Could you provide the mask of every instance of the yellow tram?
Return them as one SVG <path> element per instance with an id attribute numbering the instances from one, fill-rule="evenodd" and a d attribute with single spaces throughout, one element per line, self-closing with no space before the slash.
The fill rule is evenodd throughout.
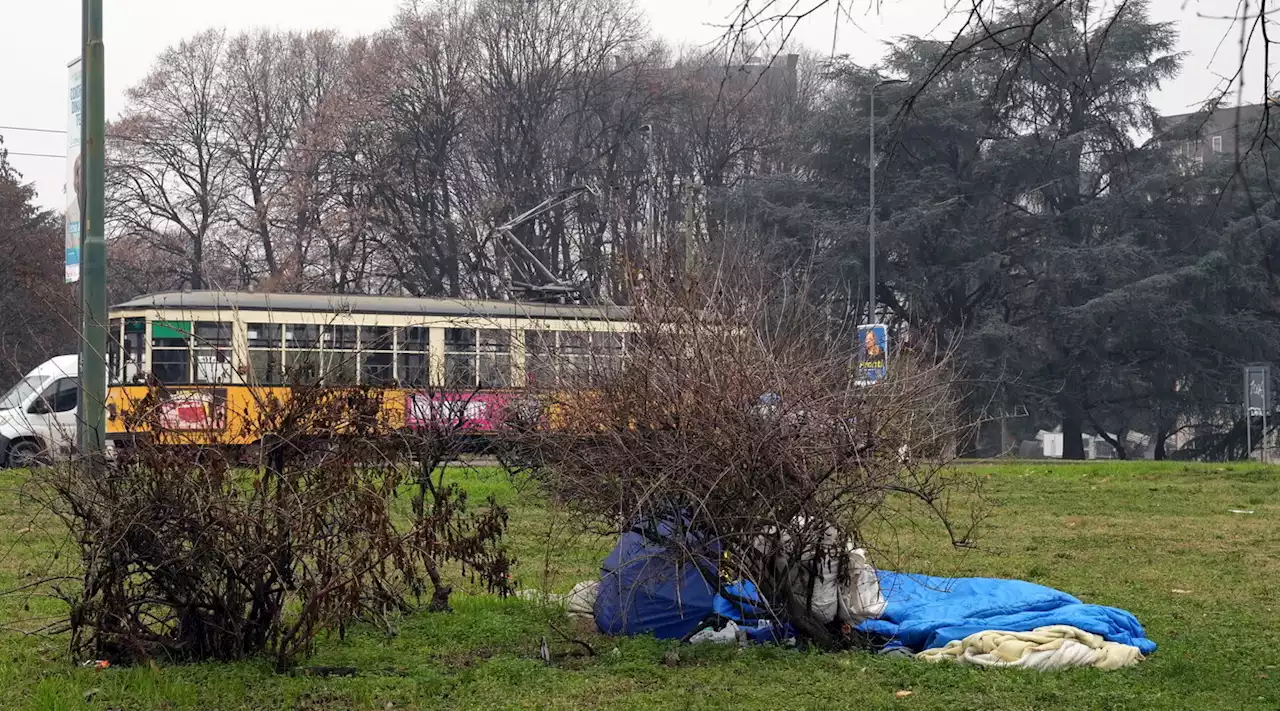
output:
<path id="1" fill-rule="evenodd" d="M 260 402 L 287 399 L 300 378 L 334 388 L 369 386 L 380 391 L 391 422 L 413 428 L 423 410 L 415 405 L 422 398 L 466 400 L 468 426 L 480 432 L 493 427 L 504 404 L 529 386 L 558 387 L 570 384 L 583 361 L 624 357 L 632 328 L 627 308 L 458 299 L 344 295 L 312 295 L 211 291 L 188 291 L 144 295 L 111 308 L 107 437 L 119 448 L 143 437 L 161 443 L 236 446 L 254 444 L 261 435 L 254 426 Z M 151 417 L 138 417 L 143 406 Z"/>

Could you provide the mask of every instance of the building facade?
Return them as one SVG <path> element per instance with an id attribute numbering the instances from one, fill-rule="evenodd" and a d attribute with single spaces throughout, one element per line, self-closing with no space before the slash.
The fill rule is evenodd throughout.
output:
<path id="1" fill-rule="evenodd" d="M 1247 150 L 1257 136 L 1258 128 L 1269 107 L 1260 104 L 1219 108 L 1163 117 L 1158 118 L 1156 126 L 1158 140 L 1173 143 L 1181 156 L 1202 165 L 1213 158 L 1226 157 L 1234 159 Z M 1270 107 L 1280 112 L 1280 108 L 1272 99 Z"/>

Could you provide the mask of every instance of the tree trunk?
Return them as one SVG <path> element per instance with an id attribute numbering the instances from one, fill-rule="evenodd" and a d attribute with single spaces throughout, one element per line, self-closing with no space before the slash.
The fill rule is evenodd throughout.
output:
<path id="1" fill-rule="evenodd" d="M 1162 461 L 1167 459 L 1167 451 L 1166 444 L 1171 432 L 1170 426 L 1163 421 L 1158 424 L 1154 439 L 1153 459 L 1157 461 Z"/>
<path id="2" fill-rule="evenodd" d="M 1129 455 L 1128 450 L 1125 444 L 1127 441 L 1127 432 L 1123 429 L 1115 438 L 1107 437 L 1114 450 L 1117 457 L 1122 460 L 1129 460 Z"/>
<path id="3" fill-rule="evenodd" d="M 1062 459 L 1067 460 L 1085 460 L 1085 454 L 1083 440 L 1083 419 L 1078 415 L 1069 415 L 1062 418 L 1063 452 Z"/>
<path id="4" fill-rule="evenodd" d="M 1125 445 L 1127 434 L 1127 427 L 1121 429 L 1115 437 L 1107 432 L 1090 412 L 1088 419 L 1093 428 L 1096 435 L 1104 440 L 1112 447 L 1116 457 L 1121 460 L 1126 460 L 1129 458 L 1127 449 Z"/>

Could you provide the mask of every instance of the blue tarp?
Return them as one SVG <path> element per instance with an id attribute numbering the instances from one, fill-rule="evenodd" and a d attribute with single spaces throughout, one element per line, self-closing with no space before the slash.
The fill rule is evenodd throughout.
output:
<path id="1" fill-rule="evenodd" d="M 1101 636 L 1106 640 L 1135 646 L 1145 655 L 1157 649 L 1133 614 L 1120 609 L 1084 603 L 1064 592 L 1030 582 L 984 578 L 946 578 L 882 571 L 877 572 L 887 605 L 882 617 L 859 624 L 859 631 L 890 639 L 888 647 L 904 647 L 917 651 L 945 646 L 949 642 L 985 630 L 1028 631 L 1048 625 L 1070 625 Z M 608 635 L 641 635 L 651 633 L 659 639 L 682 639 L 699 628 L 703 622 L 718 616 L 754 627 L 753 618 L 766 610 L 754 586 L 746 582 L 725 586 L 724 595 L 717 594 L 717 547 L 709 546 L 696 565 L 669 553 L 666 543 L 682 535 L 671 522 L 664 522 L 648 530 L 641 526 L 623 535 L 604 563 L 594 610 L 597 627 Z M 749 631 L 758 642 L 791 635 L 788 625 L 774 630 L 763 624 Z M 698 549 L 697 541 L 685 538 L 686 551 Z"/>
<path id="2" fill-rule="evenodd" d="M 903 646 L 915 651 L 936 648 L 985 630 L 1026 631 L 1049 625 L 1070 625 L 1101 636 L 1106 640 L 1136 646 L 1144 654 L 1155 652 L 1156 644 L 1147 638 L 1139 621 L 1127 611 L 1104 606 L 1085 604 L 1069 594 L 1044 586 L 1023 581 L 980 578 L 946 578 L 878 571 L 882 593 L 887 601 L 885 613 L 878 619 L 865 621 L 859 627 L 861 631 L 893 638 L 892 646 Z"/>
<path id="3" fill-rule="evenodd" d="M 713 613 L 717 577 L 714 548 L 695 565 L 670 553 L 663 542 L 677 539 L 679 534 L 671 521 L 663 521 L 647 533 L 642 526 L 623 534 L 603 565 L 600 585 L 594 607 L 595 621 L 601 632 L 610 635 L 641 635 L 649 633 L 660 639 L 681 639 L 696 629 L 701 622 Z M 687 544 L 696 543 L 686 539 Z"/>
<path id="4" fill-rule="evenodd" d="M 795 636 L 794 630 L 789 624 L 775 625 L 767 604 L 753 583 L 749 581 L 740 581 L 726 585 L 713 599 L 713 612 L 721 618 L 734 621 L 754 643 L 776 643 Z"/>

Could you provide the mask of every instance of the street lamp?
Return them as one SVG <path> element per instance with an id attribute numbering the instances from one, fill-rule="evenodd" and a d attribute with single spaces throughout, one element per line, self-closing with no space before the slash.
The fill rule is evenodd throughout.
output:
<path id="1" fill-rule="evenodd" d="M 908 83 L 904 80 L 890 79 L 881 81 L 871 87 L 869 103 L 870 124 L 869 137 L 869 301 L 868 309 L 869 313 L 868 323 L 876 323 L 875 311 L 877 298 L 876 275 L 876 225 L 875 202 L 875 168 L 876 164 L 875 145 L 875 91 L 881 87 L 891 85 Z"/>

